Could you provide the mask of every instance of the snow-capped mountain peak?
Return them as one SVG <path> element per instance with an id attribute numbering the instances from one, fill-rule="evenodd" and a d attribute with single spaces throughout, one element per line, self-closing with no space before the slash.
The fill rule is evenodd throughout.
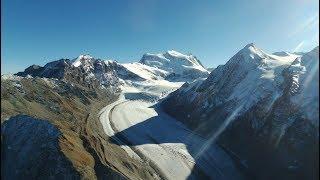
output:
<path id="1" fill-rule="evenodd" d="M 260 62 L 260 60 L 266 58 L 270 58 L 270 56 L 255 45 L 256 44 L 251 43 L 249 44 L 247 44 L 243 49 L 238 52 L 238 54 L 241 54 L 244 58 L 245 61 L 249 61 L 249 62 L 253 60 Z"/>
<path id="2" fill-rule="evenodd" d="M 256 49 L 257 48 L 255 44 L 254 43 L 250 43 L 246 45 L 243 49 Z"/>
<path id="3" fill-rule="evenodd" d="M 257 47 L 254 43 L 250 43 L 246 45 L 242 50 L 243 51 L 249 51 L 253 53 L 257 53 L 263 50 L 261 50 L 261 49 Z"/>
<path id="4" fill-rule="evenodd" d="M 168 57 L 168 59 L 173 58 L 175 58 L 183 60 L 187 60 L 191 64 L 199 67 L 203 66 L 199 60 L 194 56 L 190 54 L 191 55 L 186 55 L 181 53 L 174 50 L 170 50 L 168 51 L 163 55 L 166 57 Z"/>
<path id="5" fill-rule="evenodd" d="M 148 53 L 144 54 L 141 60 L 140 59 L 140 63 L 147 64 L 154 66 L 160 66 L 165 64 L 163 63 L 168 63 L 171 65 L 176 65 L 195 66 L 193 67 L 199 66 L 199 69 L 204 70 L 206 70 L 205 69 L 200 62 L 195 56 L 191 55 L 186 55 L 181 53 L 174 50 L 170 50 L 164 53 L 152 54 L 154 53 Z"/>
<path id="6" fill-rule="evenodd" d="M 44 67 L 38 66 L 40 67 L 33 66 L 26 69 L 25 71 L 17 73 L 17 75 L 24 76 L 30 75 L 34 77 L 41 77 L 63 79 L 81 79 L 81 81 L 87 85 L 93 84 L 98 85 L 117 87 L 118 85 L 128 83 L 130 87 L 133 83 L 140 83 L 140 84 L 134 86 L 140 86 L 141 83 L 150 83 L 158 80 L 162 80 L 166 82 L 181 82 L 192 81 L 200 77 L 205 78 L 209 75 L 209 73 L 194 56 L 186 55 L 172 50 L 162 54 L 153 54 L 149 53 L 145 54 L 140 62 L 123 64 L 113 60 L 102 60 L 91 56 L 87 54 L 79 55 L 78 57 L 71 60 L 67 59 L 61 59 L 47 63 Z"/>
<path id="7" fill-rule="evenodd" d="M 117 63 L 117 61 L 115 60 L 109 59 L 104 61 L 106 65 L 107 63 L 107 65 L 110 64 Z"/>
<path id="8" fill-rule="evenodd" d="M 247 45 L 231 58 L 227 63 L 227 65 L 234 64 L 241 66 L 246 69 L 249 68 L 249 69 L 254 68 L 260 66 L 276 66 L 293 63 L 292 62 L 293 60 L 301 56 L 299 55 L 285 52 L 277 53 L 270 54 L 257 47 L 255 44 L 251 43 Z"/>
<path id="9" fill-rule="evenodd" d="M 72 65 L 76 67 L 80 66 L 83 62 L 89 61 L 95 59 L 88 54 L 84 54 L 86 55 L 80 55 L 75 59 L 74 60 L 72 64 Z"/>
<path id="10" fill-rule="evenodd" d="M 235 107 L 241 107 L 242 111 L 245 111 L 252 107 L 255 103 L 267 97 L 267 96 L 276 97 L 281 93 L 281 86 L 283 83 L 284 79 L 281 75 L 283 70 L 290 66 L 292 62 L 300 56 L 292 54 L 284 57 L 268 54 L 256 46 L 252 43 L 250 43 L 233 56 L 225 65 L 218 66 L 210 75 L 199 87 L 199 91 L 205 90 L 209 94 L 204 93 L 199 95 L 198 99 L 204 99 L 211 96 L 216 92 L 220 92 L 217 96 L 213 96 L 212 101 L 215 106 L 230 101 L 234 101 L 239 105 Z M 256 82 L 253 85 L 252 82 Z"/>
<path id="11" fill-rule="evenodd" d="M 165 53 L 163 55 L 169 59 L 172 58 L 176 58 L 189 60 L 192 55 L 186 55 L 174 50 L 170 50 Z"/>
<path id="12" fill-rule="evenodd" d="M 217 67 L 206 80 L 193 83 L 185 83 L 181 88 L 170 95 L 162 102 L 162 106 L 170 115 L 179 119 L 197 132 L 207 136 L 214 141 L 215 139 L 240 155 L 241 159 L 250 159 L 253 153 L 255 157 L 265 157 L 274 162 L 268 169 L 277 169 L 272 166 L 280 164 L 282 169 L 298 164 L 311 164 L 307 166 L 311 168 L 314 164 L 311 159 L 316 159 L 316 147 L 319 140 L 319 46 L 301 56 L 293 53 L 281 53 L 269 54 L 264 52 L 252 44 L 248 44 L 225 64 Z M 252 158 L 248 163 L 254 166 L 257 161 L 261 162 L 260 158 L 256 159 Z M 296 172 L 310 174 L 302 167 L 297 167 Z M 262 170 L 267 168 L 262 165 Z M 245 156 L 242 152 L 248 152 Z M 311 154 L 310 158 L 305 157 Z"/>
<path id="13" fill-rule="evenodd" d="M 198 59 L 195 56 L 191 55 L 186 55 L 176 51 L 172 50 L 171 50 L 164 53 L 160 53 L 156 54 L 148 53 L 144 54 L 139 63 L 156 68 L 163 70 L 168 72 L 168 74 L 172 74 L 167 78 L 173 79 L 171 78 L 178 80 L 182 78 L 184 79 L 188 76 L 187 80 L 188 79 L 190 79 L 189 76 L 195 76 L 191 78 L 193 79 L 197 76 L 198 77 L 207 77 L 209 73 L 209 71 L 205 69 Z"/>
<path id="14" fill-rule="evenodd" d="M 183 54 L 174 50 L 170 50 L 168 51 L 167 52 L 167 53 L 173 56 L 181 56 L 183 57 L 187 56 Z"/>

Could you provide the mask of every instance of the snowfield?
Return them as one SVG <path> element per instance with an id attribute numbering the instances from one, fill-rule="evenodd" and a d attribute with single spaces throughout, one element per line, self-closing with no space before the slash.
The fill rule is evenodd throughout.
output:
<path id="1" fill-rule="evenodd" d="M 230 157 L 217 145 L 206 144 L 205 139 L 193 133 L 181 123 L 169 116 L 161 110 L 156 103 L 162 97 L 181 86 L 182 82 L 174 83 L 163 80 L 152 80 L 139 85 L 134 86 L 125 85 L 122 87 L 123 93 L 117 101 L 101 110 L 100 115 L 100 120 L 107 135 L 111 137 L 132 157 L 142 160 L 146 160 L 153 168 L 157 170 L 159 177 L 167 179 L 185 179 L 190 178 L 192 179 L 199 178 L 199 174 L 194 168 L 196 163 L 198 169 L 207 176 L 213 179 L 241 179 L 241 176 Z"/>

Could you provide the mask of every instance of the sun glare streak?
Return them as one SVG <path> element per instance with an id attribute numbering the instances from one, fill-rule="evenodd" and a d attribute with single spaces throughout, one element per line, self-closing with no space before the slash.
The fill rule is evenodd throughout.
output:
<path id="1" fill-rule="evenodd" d="M 223 123 L 219 128 L 204 144 L 199 150 L 196 154 L 195 159 L 198 159 L 210 146 L 210 145 L 214 143 L 216 139 L 234 119 L 238 114 L 239 113 L 243 106 L 244 105 L 241 105 L 235 110 L 233 112 Z"/>
<path id="2" fill-rule="evenodd" d="M 313 27 L 318 27 L 319 23 L 319 16 L 318 14 L 314 14 L 314 15 L 310 17 L 305 21 L 298 26 L 295 31 L 294 31 L 288 35 L 289 37 L 290 38 L 296 36 L 298 34 L 307 30 L 309 30 Z"/>
<path id="3" fill-rule="evenodd" d="M 293 50 L 293 52 L 298 52 L 304 44 L 304 41 L 300 42 Z"/>
<path id="4" fill-rule="evenodd" d="M 311 69 L 309 74 L 305 77 L 305 81 L 303 85 L 303 87 L 309 87 L 309 85 L 313 78 L 314 77 L 316 76 L 319 68 L 319 61 L 316 61 L 316 64 L 313 66 L 311 66 Z"/>

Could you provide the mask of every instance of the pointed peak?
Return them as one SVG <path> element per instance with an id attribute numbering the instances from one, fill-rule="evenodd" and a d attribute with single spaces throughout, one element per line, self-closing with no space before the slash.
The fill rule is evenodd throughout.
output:
<path id="1" fill-rule="evenodd" d="M 117 64 L 119 63 L 115 60 L 111 59 L 106 59 L 108 60 L 104 60 L 104 63 L 108 65 L 111 64 Z"/>
<path id="2" fill-rule="evenodd" d="M 241 52 L 253 54 L 258 54 L 262 55 L 260 54 L 265 54 L 264 52 L 253 43 L 251 43 L 247 44 L 242 50 L 239 51 Z"/>
<path id="3" fill-rule="evenodd" d="M 257 47 L 256 46 L 255 44 L 251 43 L 249 43 L 234 55 L 228 62 L 229 62 L 232 64 L 235 62 L 243 62 L 251 64 L 261 64 L 263 60 L 267 58 L 272 59 L 272 57 L 267 53 L 266 53 L 261 49 Z M 240 56 L 241 58 L 238 57 Z"/>
<path id="4" fill-rule="evenodd" d="M 188 57 L 192 55 L 187 55 L 174 50 L 169 50 L 163 55 L 169 55 L 175 57 L 187 58 Z"/>
<path id="5" fill-rule="evenodd" d="M 168 50 L 168 51 L 161 53 L 153 53 L 147 52 L 149 53 L 144 53 L 143 56 L 160 56 L 158 57 L 162 56 L 160 57 L 165 56 L 180 57 L 188 57 L 193 55 L 191 54 L 186 54 L 179 52 L 175 50 Z"/>
<path id="6" fill-rule="evenodd" d="M 174 55 L 183 55 L 183 53 L 181 53 L 175 50 L 168 50 L 166 53 Z"/>
<path id="7" fill-rule="evenodd" d="M 250 43 L 248 44 L 243 48 L 249 49 L 247 48 L 253 47 L 251 48 L 256 48 L 256 45 L 254 43 Z"/>
<path id="8" fill-rule="evenodd" d="M 256 54 L 260 56 L 262 55 L 262 56 L 266 53 L 264 52 L 253 43 L 250 43 L 246 45 L 243 49 L 239 51 L 240 53 L 249 54 Z"/>
<path id="9" fill-rule="evenodd" d="M 253 47 L 255 48 L 257 46 L 253 43 L 251 43 L 247 44 L 244 48 L 248 48 Z"/>
<path id="10" fill-rule="evenodd" d="M 166 58 L 168 59 L 175 58 L 187 59 L 192 55 L 186 55 L 177 51 L 173 50 L 168 50 L 168 51 L 161 53 L 147 53 L 143 54 L 143 55 L 142 59 L 149 58 L 149 57 Z"/>
<path id="11" fill-rule="evenodd" d="M 74 58 L 73 66 L 77 67 L 81 65 L 81 61 L 91 60 L 94 59 L 93 57 L 88 54 L 82 54 L 84 55 L 79 55 L 75 60 Z"/>
<path id="12" fill-rule="evenodd" d="M 82 54 L 78 56 L 77 60 L 86 59 L 93 59 L 93 57 L 88 54 Z"/>

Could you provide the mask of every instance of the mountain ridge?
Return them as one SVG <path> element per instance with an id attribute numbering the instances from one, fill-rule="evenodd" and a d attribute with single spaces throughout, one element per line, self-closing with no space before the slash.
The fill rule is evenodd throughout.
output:
<path id="1" fill-rule="evenodd" d="M 224 144 L 243 159 L 248 161 L 251 171 L 255 176 L 266 177 L 268 173 L 278 179 L 291 177 L 296 175 L 302 178 L 318 177 L 314 166 L 317 153 L 318 138 L 319 96 L 319 81 L 318 76 L 319 48 L 317 47 L 301 56 L 290 54 L 283 56 L 271 55 L 260 50 L 256 46 L 249 44 L 239 51 L 224 65 L 219 66 L 211 72 L 207 79 L 193 83 L 185 83 L 182 87 L 171 94 L 162 102 L 162 106 L 170 115 L 179 119 L 191 129 L 209 138 L 209 142 L 216 142 Z M 257 157 L 269 157 L 271 164 L 262 165 Z M 292 166 L 296 167 L 296 162 L 302 164 L 295 170 L 285 169 Z M 284 169 L 281 173 L 276 171 L 280 169 Z M 303 156 L 307 153 L 308 157 Z"/>
<path id="2" fill-rule="evenodd" d="M 133 176 L 138 179 L 145 178 L 162 178 L 161 169 L 167 169 L 158 163 L 147 165 L 147 161 L 133 158 L 127 149 L 112 142 L 113 134 L 117 128 L 108 126 L 121 126 L 123 131 L 134 137 L 145 134 L 145 141 L 136 140 L 152 150 L 154 144 L 158 147 L 156 140 L 162 140 L 156 132 L 149 132 L 145 127 L 163 128 L 163 118 L 168 114 L 180 121 L 194 132 L 208 139 L 199 145 L 200 152 L 193 152 L 193 144 L 173 138 L 164 138 L 169 150 L 183 157 L 187 155 L 190 160 L 199 163 L 198 154 L 205 154 L 211 144 L 221 146 L 249 176 L 254 178 L 285 179 L 296 177 L 303 179 L 313 179 L 318 176 L 314 166 L 317 161 L 319 134 L 318 110 L 319 105 L 318 96 L 319 87 L 318 82 L 319 47 L 301 55 L 286 52 L 269 54 L 250 42 L 229 59 L 229 61 L 209 72 L 195 56 L 183 54 L 173 50 L 158 54 L 146 53 L 139 62 L 125 63 L 95 58 L 85 54 L 72 59 L 61 59 L 50 62 L 43 66 L 33 65 L 14 75 L 2 75 L 1 95 L 3 107 L 1 115 L 1 121 L 8 121 L 7 117 L 21 113 L 47 120 L 57 126 L 62 133 L 59 143 L 63 144 L 60 148 L 82 177 L 100 178 L 104 176 L 122 178 Z M 184 169 L 193 172 L 189 177 L 204 175 L 211 170 L 196 167 Z M 121 110 L 127 114 L 133 104 L 137 113 L 124 116 Z M 186 142 L 188 149 L 180 149 L 179 142 Z M 123 145 L 132 146 L 130 139 L 124 139 Z M 109 115 L 118 111 L 118 116 L 112 119 Z M 139 124 L 131 126 L 126 121 L 131 121 Z M 161 108 L 161 111 L 153 111 L 154 107 Z M 109 106 L 110 112 L 102 108 Z M 174 127 L 179 129 L 182 123 Z M 144 115 L 151 118 L 142 119 Z M 81 153 L 81 158 L 75 155 Z"/>

